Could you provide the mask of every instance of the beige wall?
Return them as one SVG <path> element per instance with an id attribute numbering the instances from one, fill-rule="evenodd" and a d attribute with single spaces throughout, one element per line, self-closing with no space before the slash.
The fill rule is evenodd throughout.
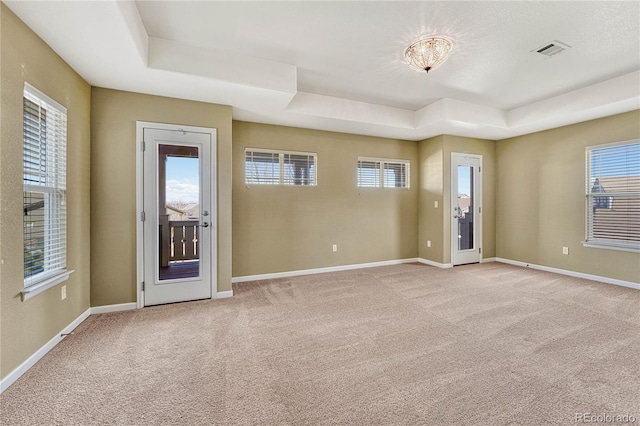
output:
<path id="1" fill-rule="evenodd" d="M 417 257 L 417 189 L 418 185 L 417 146 L 414 142 L 233 121 L 233 277 Z M 244 185 L 244 151 L 246 147 L 316 152 L 318 156 L 318 187 L 250 186 Z M 411 160 L 411 178 L 410 189 L 358 188 L 356 184 L 358 156 L 378 157 Z M 338 253 L 332 252 L 332 244 L 338 244 Z"/>
<path id="2" fill-rule="evenodd" d="M 418 142 L 420 179 L 419 188 L 419 206 L 418 221 L 419 225 L 418 242 L 419 257 L 438 263 L 444 263 L 444 246 L 446 238 L 444 232 L 444 199 L 445 195 L 444 176 L 444 136 L 442 135 Z M 431 241 L 431 247 L 427 247 L 427 240 Z M 438 208 L 434 207 L 435 202 L 439 203 Z"/>
<path id="3" fill-rule="evenodd" d="M 96 306 L 132 302 L 136 301 L 136 121 L 143 121 L 217 128 L 218 277 L 217 288 L 218 292 L 231 290 L 231 107 L 99 88 L 94 87 L 92 91 L 91 114 L 91 159 L 92 169 L 91 192 L 92 242 L 91 305 Z"/>
<path id="4" fill-rule="evenodd" d="M 0 273 L 1 308 L 0 321 L 0 375 L 2 379 L 89 308 L 90 260 L 90 218 L 88 213 L 90 206 L 90 86 L 9 10 L 4 4 L 0 4 L 1 60 L 1 87 L 0 102 L 1 108 L 0 207 L 2 221 L 0 239 L 2 262 Z M 67 299 L 60 299 L 60 284 L 24 302 L 19 298 L 23 285 L 22 199 L 23 195 L 22 168 L 22 126 L 23 90 L 25 80 L 67 108 L 68 119 L 67 166 L 67 215 L 68 269 L 75 271 L 66 282 Z"/>
<path id="5" fill-rule="evenodd" d="M 482 259 L 495 257 L 496 248 L 495 233 L 495 141 L 446 135 L 442 135 L 418 142 L 420 168 L 419 219 L 419 257 L 439 263 L 447 264 L 451 263 L 451 240 L 450 236 L 451 226 L 451 153 L 477 154 L 482 156 L 482 198 L 483 216 L 482 227 Z M 427 240 L 431 240 L 432 246 L 427 248 Z M 438 202 L 438 208 L 434 207 L 434 201 Z"/>
<path id="6" fill-rule="evenodd" d="M 640 282 L 640 255 L 636 253 L 583 247 L 582 242 L 585 238 L 585 147 L 605 143 L 640 138 L 640 111 L 634 111 L 623 114 L 500 141 L 497 144 L 497 257 L 634 282 Z M 569 247 L 569 255 L 562 255 L 562 246 Z"/>

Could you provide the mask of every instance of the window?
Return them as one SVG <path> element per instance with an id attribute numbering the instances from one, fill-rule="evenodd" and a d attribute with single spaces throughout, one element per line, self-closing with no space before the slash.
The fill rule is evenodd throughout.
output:
<path id="1" fill-rule="evenodd" d="M 373 187 L 396 188 L 409 188 L 409 162 L 402 160 L 394 160 L 378 159 L 359 157 L 357 166 L 358 170 L 357 179 L 357 183 L 358 187 Z"/>
<path id="2" fill-rule="evenodd" d="M 23 227 L 24 249 L 24 285 L 26 290 L 35 287 L 43 287 L 48 288 L 66 279 L 69 273 L 66 269 L 66 127 L 67 123 L 66 109 L 26 83 L 23 100 Z M 31 293 L 27 290 L 23 295 Z"/>
<path id="3" fill-rule="evenodd" d="M 310 153 L 251 149 L 245 149 L 245 184 L 285 185 L 314 186 L 317 184 L 316 174 L 317 166 L 317 154 Z"/>
<path id="4" fill-rule="evenodd" d="M 586 148 L 586 205 L 587 225 L 585 246 L 592 246 L 636 251 L 640 251 L 640 140 Z"/>

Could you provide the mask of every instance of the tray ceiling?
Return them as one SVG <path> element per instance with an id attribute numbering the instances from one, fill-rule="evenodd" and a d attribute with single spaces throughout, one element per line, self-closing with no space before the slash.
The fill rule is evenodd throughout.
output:
<path id="1" fill-rule="evenodd" d="M 509 137 L 640 108 L 640 2 L 205 2 L 170 1 L 114 2 L 33 2 L 7 1 L 7 5 L 93 86 L 232 105 L 234 119 L 416 140 L 444 133 L 493 139 Z M 403 48 L 422 34 L 446 36 L 455 43 L 449 60 L 428 74 L 412 71 L 402 59 Z M 550 58 L 535 51 L 553 40 L 569 48 Z"/>

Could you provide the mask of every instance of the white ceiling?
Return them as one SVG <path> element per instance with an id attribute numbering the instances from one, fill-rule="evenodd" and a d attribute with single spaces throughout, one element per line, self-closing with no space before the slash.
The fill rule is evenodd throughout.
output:
<path id="1" fill-rule="evenodd" d="M 232 105 L 234 119 L 416 140 L 444 133 L 493 139 L 509 137 L 640 108 L 640 2 L 502 2 L 210 2 L 162 1 L 38 2 L 10 1 L 4 2 L 83 77 L 95 86 Z M 450 59 L 428 74 L 413 71 L 403 62 L 402 53 L 407 45 L 422 34 L 445 35 L 455 43 Z M 540 55 L 534 51 L 554 39 L 572 47 L 553 58 Z"/>

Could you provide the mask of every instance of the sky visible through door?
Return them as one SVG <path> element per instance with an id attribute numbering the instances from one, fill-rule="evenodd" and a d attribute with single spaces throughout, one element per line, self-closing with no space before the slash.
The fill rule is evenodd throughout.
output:
<path id="1" fill-rule="evenodd" d="M 198 203 L 199 199 L 199 158 L 193 158 L 168 156 L 167 160 L 166 179 L 166 199 L 168 204 L 183 203 Z"/>
<path id="2" fill-rule="evenodd" d="M 471 192 L 470 185 L 471 180 L 470 175 L 472 168 L 468 167 L 459 167 L 458 172 L 458 197 L 465 195 L 469 197 Z"/>

